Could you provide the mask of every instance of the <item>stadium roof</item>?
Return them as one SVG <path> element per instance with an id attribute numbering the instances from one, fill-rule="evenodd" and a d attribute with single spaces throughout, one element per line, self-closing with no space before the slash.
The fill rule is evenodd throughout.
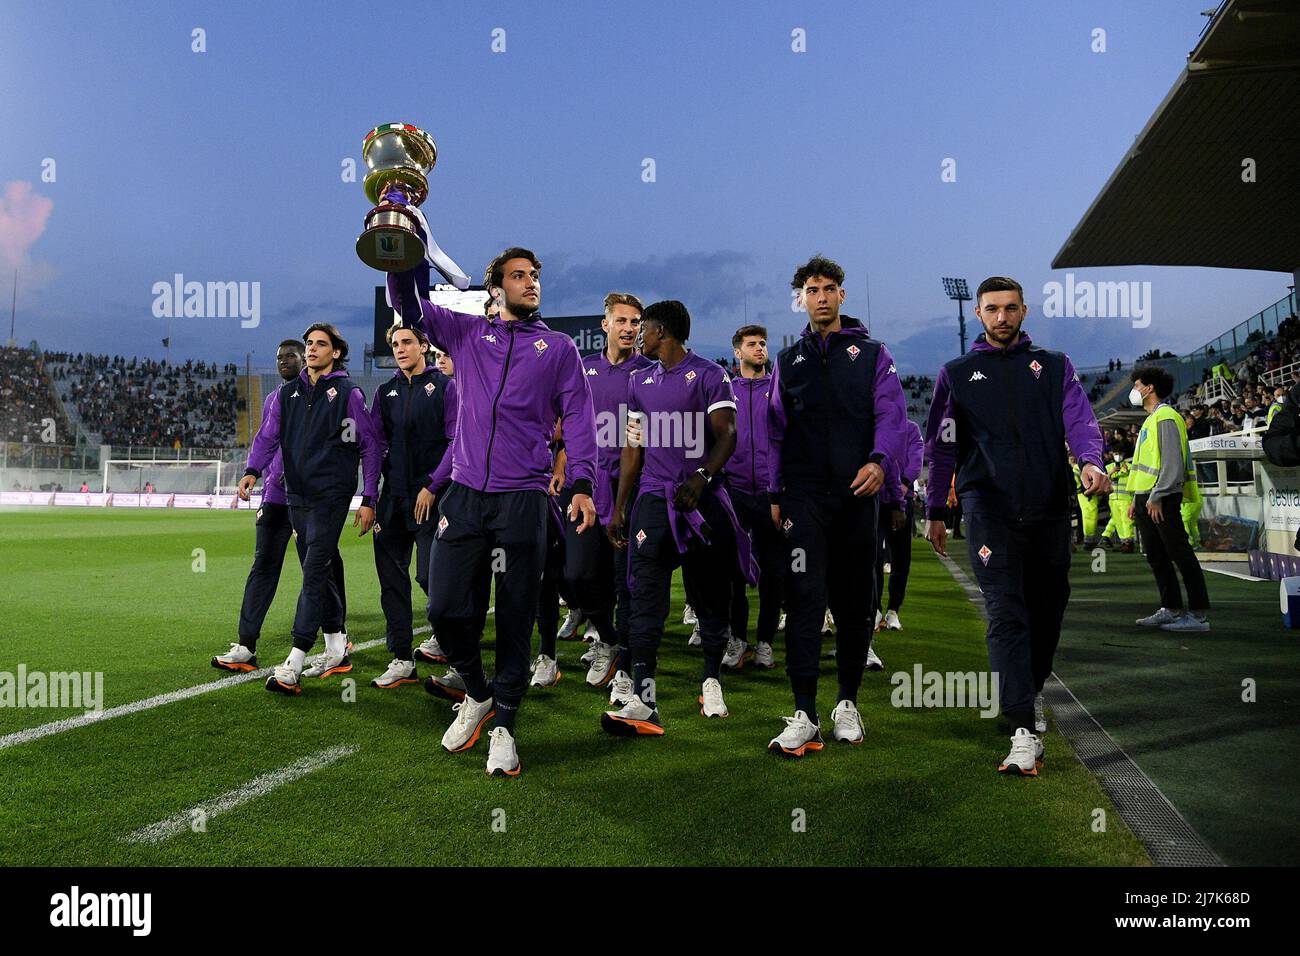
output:
<path id="1" fill-rule="evenodd" d="M 1293 0 L 1226 0 L 1190 55 L 1186 68 L 1056 256 L 1052 269 L 1114 265 L 1183 265 L 1293 272 L 1300 270 L 1300 121 L 1300 4 Z M 1243 182 L 1243 161 L 1254 159 L 1256 182 Z"/>

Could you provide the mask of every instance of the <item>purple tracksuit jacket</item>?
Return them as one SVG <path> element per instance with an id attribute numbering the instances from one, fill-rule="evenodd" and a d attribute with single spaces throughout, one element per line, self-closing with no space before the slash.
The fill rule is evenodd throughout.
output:
<path id="1" fill-rule="evenodd" d="M 421 326 L 428 337 L 451 355 L 454 361 L 459 403 L 455 440 L 452 447 L 452 480 L 480 492 L 546 491 L 552 472 L 548 441 L 557 419 L 561 419 L 567 457 L 567 470 L 576 493 L 591 494 L 595 477 L 596 445 L 592 399 L 576 344 L 567 334 L 550 330 L 536 315 L 524 320 L 508 320 L 458 313 L 434 304 L 416 293 L 416 269 L 405 273 L 388 275 L 389 300 L 398 306 L 405 326 Z"/>
<path id="2" fill-rule="evenodd" d="M 756 378 L 734 377 L 731 382 L 737 403 L 736 425 L 737 441 L 735 452 L 726 464 L 726 478 L 729 489 L 751 496 L 766 495 L 769 465 L 768 408 L 773 380 L 769 374 Z"/>
<path id="3" fill-rule="evenodd" d="M 594 484 L 593 502 L 602 525 L 608 524 L 613 507 L 626 431 L 626 416 L 630 377 L 635 372 L 656 364 L 636 351 L 622 363 L 614 364 L 609 361 L 606 352 L 602 352 L 583 357 L 584 374 L 592 396 L 597 438 L 596 480 Z"/>
<path id="4" fill-rule="evenodd" d="M 263 485 L 262 504 L 287 505 L 287 500 L 283 483 L 283 471 L 282 452 L 277 445 L 274 455 L 262 475 Z M 264 401 L 262 416 L 263 423 L 267 420 L 270 407 L 277 398 L 280 389 L 276 388 L 267 395 Z"/>

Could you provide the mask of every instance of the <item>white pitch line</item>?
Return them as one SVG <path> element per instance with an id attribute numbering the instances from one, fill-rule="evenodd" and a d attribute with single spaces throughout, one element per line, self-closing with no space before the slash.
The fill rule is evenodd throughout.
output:
<path id="1" fill-rule="evenodd" d="M 357 751 L 358 747 L 350 745 L 333 747 L 303 758 L 277 770 L 260 775 L 251 781 L 212 800 L 201 803 L 129 834 L 125 841 L 135 843 L 158 844 L 191 828 L 196 815 L 201 812 L 206 821 L 264 795 L 279 787 L 303 777 Z"/>
<path id="2" fill-rule="evenodd" d="M 273 666 L 213 681 L 121 705 L 101 711 L 76 716 L 25 729 L 0 737 L 0 751 L 5 749 L 61 732 L 154 708 L 267 677 L 274 671 Z M 385 639 L 376 639 L 354 645 L 353 653 L 385 644 Z M 414 635 L 426 632 L 431 629 L 427 626 L 413 630 Z"/>

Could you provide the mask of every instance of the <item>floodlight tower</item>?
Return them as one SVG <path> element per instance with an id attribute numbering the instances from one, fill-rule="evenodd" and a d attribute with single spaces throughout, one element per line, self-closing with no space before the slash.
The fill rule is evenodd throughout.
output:
<path id="1" fill-rule="evenodd" d="M 943 283 L 945 292 L 949 298 L 958 302 L 959 310 L 960 355 L 964 355 L 966 351 L 966 328 L 962 303 L 971 300 L 967 282 L 964 278 L 955 278 L 943 277 Z"/>

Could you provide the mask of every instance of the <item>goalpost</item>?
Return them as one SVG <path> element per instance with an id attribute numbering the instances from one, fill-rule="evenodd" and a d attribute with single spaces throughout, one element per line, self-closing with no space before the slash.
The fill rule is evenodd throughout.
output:
<path id="1" fill-rule="evenodd" d="M 153 482 L 157 494 L 212 494 L 222 492 L 222 459 L 151 460 L 129 459 L 106 459 L 103 463 L 103 492 L 143 493 L 147 482 Z"/>

